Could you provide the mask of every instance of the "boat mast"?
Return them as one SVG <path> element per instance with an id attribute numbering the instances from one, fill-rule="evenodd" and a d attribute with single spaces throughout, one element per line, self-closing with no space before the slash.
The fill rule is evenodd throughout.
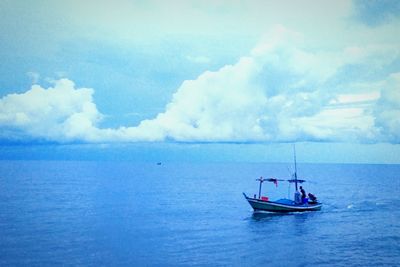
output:
<path id="1" fill-rule="evenodd" d="M 261 193 L 262 183 L 266 180 L 262 177 L 261 177 L 257 179 L 256 180 L 260 182 L 259 186 L 259 190 L 258 199 L 262 198 L 261 197 Z"/>
<path id="2" fill-rule="evenodd" d="M 296 155 L 296 151 L 295 144 L 293 144 L 294 154 L 294 162 L 295 170 L 294 174 L 295 182 L 295 187 L 297 193 L 298 190 L 297 175 L 297 168 Z"/>

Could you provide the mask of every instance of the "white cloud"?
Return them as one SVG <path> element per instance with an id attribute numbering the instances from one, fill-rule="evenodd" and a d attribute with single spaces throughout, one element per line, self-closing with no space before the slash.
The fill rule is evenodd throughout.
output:
<path id="1" fill-rule="evenodd" d="M 259 44 L 246 56 L 241 57 L 236 63 L 224 66 L 216 71 L 206 71 L 193 80 L 184 81 L 174 94 L 171 101 L 162 112 L 152 119 L 143 120 L 137 127 L 122 127 L 114 129 L 101 129 L 96 126 L 102 117 L 92 99 L 93 89 L 76 88 L 72 81 L 64 79 L 55 82 L 54 87 L 46 89 L 36 85 L 24 94 L 13 94 L 3 97 L 0 101 L 0 127 L 4 129 L 2 138 L 10 138 L 11 133 L 20 138 L 30 137 L 63 142 L 74 141 L 107 142 L 161 141 L 168 140 L 194 142 L 245 141 L 347 141 L 372 142 L 385 141 L 400 142 L 400 100 L 399 93 L 400 75 L 394 74 L 382 81 L 354 81 L 344 70 L 358 66 L 361 70 L 376 71 L 383 69 L 399 56 L 399 49 L 391 45 L 354 45 L 333 49 L 313 49 L 302 34 L 289 30 L 282 26 L 277 26 L 265 36 Z M 353 79 L 360 79 L 359 74 Z"/>
<path id="2" fill-rule="evenodd" d="M 335 99 L 332 99 L 329 103 L 329 104 L 334 105 L 351 105 L 360 104 L 358 105 L 369 104 L 373 101 L 377 101 L 381 96 L 381 95 L 380 91 L 368 91 L 370 92 L 362 93 L 354 93 L 342 94 L 338 94 Z"/>
<path id="3" fill-rule="evenodd" d="M 77 140 L 90 141 L 94 139 L 93 134 L 96 130 L 95 125 L 101 119 L 101 115 L 97 110 L 92 98 L 93 89 L 84 88 L 76 89 L 73 82 L 67 79 L 62 79 L 55 82 L 53 87 L 45 89 L 38 85 L 33 85 L 31 89 L 22 94 L 11 94 L 4 97 L 0 100 L 0 127 L 4 129 L 12 129 L 6 132 L 7 136 L 2 136 L 3 138 L 14 139 L 18 139 L 30 137 L 58 141 L 66 141 Z"/>
<path id="4" fill-rule="evenodd" d="M 373 71 L 393 61 L 393 47 L 381 50 L 367 45 L 363 47 L 346 47 L 338 51 L 323 51 L 311 52 L 305 48 L 303 36 L 278 25 L 260 44 L 255 47 L 249 56 L 243 57 L 235 64 L 226 66 L 215 72 L 205 72 L 195 80 L 185 81 L 177 91 L 165 111 L 152 120 L 147 120 L 136 129 L 151 130 L 160 140 L 169 139 L 181 141 L 291 141 L 296 140 L 355 141 L 370 142 L 376 140 L 378 131 L 375 126 L 372 107 L 381 94 L 374 87 L 355 94 L 345 94 L 330 84 L 330 80 L 338 74 L 341 68 L 351 65 L 366 65 Z M 353 85 L 348 82 L 344 87 Z M 362 102 L 363 106 L 358 105 Z"/>
<path id="5" fill-rule="evenodd" d="M 352 46 L 339 50 L 312 52 L 308 50 L 301 34 L 288 30 L 282 26 L 278 26 L 266 36 L 264 40 L 254 48 L 249 57 L 242 57 L 235 65 L 228 65 L 215 72 L 205 72 L 194 81 L 185 81 L 175 94 L 165 112 L 159 114 L 155 119 L 146 121 L 146 125 L 166 138 L 182 141 L 291 141 L 295 140 L 358 141 L 366 142 L 377 141 L 378 130 L 375 126 L 372 111 L 373 105 L 380 96 L 375 87 L 360 92 L 343 94 L 342 87 L 353 86 L 350 82 L 344 83 L 339 91 L 330 81 L 339 74 L 343 67 L 358 65 L 367 66 L 371 71 L 375 71 L 390 63 L 399 53 L 393 46 L 387 47 L 365 45 L 364 47 Z M 336 104 L 347 104 L 340 107 Z M 383 121 L 388 122 L 387 117 Z M 358 105 L 362 102 L 363 106 Z"/>

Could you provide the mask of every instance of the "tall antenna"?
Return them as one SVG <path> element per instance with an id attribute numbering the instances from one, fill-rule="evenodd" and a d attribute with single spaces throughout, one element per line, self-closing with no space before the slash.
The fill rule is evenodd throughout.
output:
<path id="1" fill-rule="evenodd" d="M 295 174 L 294 172 L 295 180 L 295 187 L 296 191 L 298 191 L 297 176 L 297 169 L 296 154 L 296 148 L 294 143 L 293 145 L 294 154 L 294 158 Z"/>

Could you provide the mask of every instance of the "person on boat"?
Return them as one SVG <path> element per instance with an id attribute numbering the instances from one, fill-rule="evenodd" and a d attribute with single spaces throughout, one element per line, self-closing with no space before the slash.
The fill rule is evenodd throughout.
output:
<path id="1" fill-rule="evenodd" d="M 305 200 L 307 196 L 305 191 L 301 185 L 300 188 L 300 189 L 302 201 L 304 203 Z"/>
<path id="2" fill-rule="evenodd" d="M 310 203 L 316 203 L 317 202 L 317 198 L 314 194 L 310 193 L 308 193 L 308 198 L 309 196 Z"/>

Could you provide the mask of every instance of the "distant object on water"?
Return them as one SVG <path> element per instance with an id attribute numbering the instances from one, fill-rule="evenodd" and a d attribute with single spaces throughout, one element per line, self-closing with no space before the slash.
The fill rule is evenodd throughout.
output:
<path id="1" fill-rule="evenodd" d="M 302 194 L 298 191 L 298 183 L 305 183 L 305 180 L 297 179 L 296 151 L 294 146 L 294 159 L 295 171 L 293 175 L 294 179 L 288 179 L 288 180 L 272 178 L 266 178 L 261 177 L 255 180 L 260 181 L 259 188 L 258 199 L 255 193 L 253 198 L 249 197 L 244 193 L 243 194 L 246 199 L 254 210 L 255 212 L 259 211 L 276 212 L 293 212 L 312 211 L 316 211 L 321 209 L 322 205 L 313 194 L 309 194 L 309 199 L 306 197 L 304 189 L 300 186 L 300 190 Z M 261 189 L 263 181 L 273 182 L 277 186 L 278 181 L 287 181 L 290 183 L 295 183 L 295 187 L 294 200 L 288 199 L 281 199 L 274 201 L 269 201 L 268 197 L 261 196 Z"/>
<path id="2" fill-rule="evenodd" d="M 157 162 L 157 165 L 162 165 L 162 163 L 161 162 Z"/>

